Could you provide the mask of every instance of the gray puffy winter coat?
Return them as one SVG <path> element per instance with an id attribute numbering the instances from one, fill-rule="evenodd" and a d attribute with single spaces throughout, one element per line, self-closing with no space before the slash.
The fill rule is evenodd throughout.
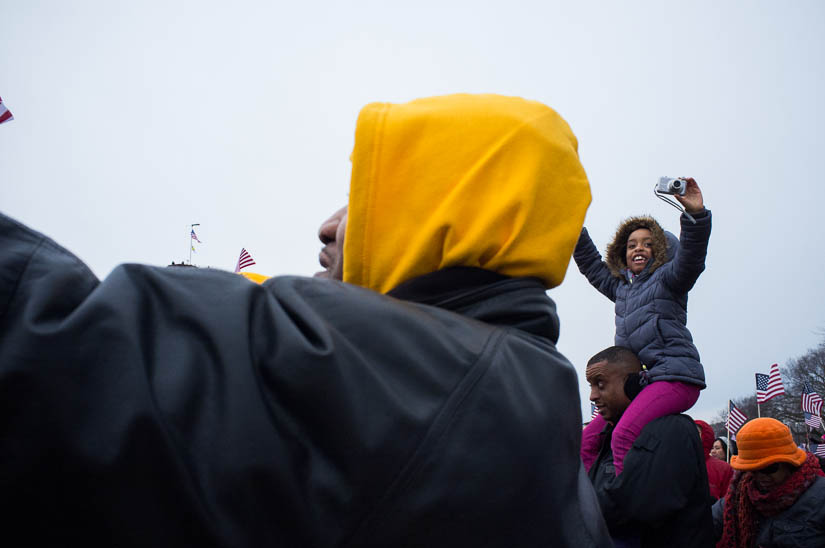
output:
<path id="1" fill-rule="evenodd" d="M 584 228 L 573 255 L 579 269 L 593 286 L 615 303 L 616 345 L 629 347 L 650 370 L 649 377 L 651 381 L 658 380 L 683 381 L 705 388 L 705 378 L 699 355 L 687 326 L 687 294 L 705 267 L 705 260 L 711 228 L 711 212 L 707 210 L 695 216 L 696 225 L 682 214 L 680 239 L 664 231 L 656 221 L 649 217 L 634 217 L 621 224 L 612 242 L 607 249 L 607 259 L 604 261 Z M 628 236 L 637 228 L 649 228 L 653 239 L 653 258 L 632 281 L 628 275 L 625 255 Z"/>

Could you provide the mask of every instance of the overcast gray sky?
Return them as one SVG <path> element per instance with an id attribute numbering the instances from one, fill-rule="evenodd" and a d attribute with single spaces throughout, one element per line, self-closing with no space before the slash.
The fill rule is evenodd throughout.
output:
<path id="1" fill-rule="evenodd" d="M 322 219 L 346 202 L 356 115 L 370 101 L 399 101 L 454 92 L 493 92 L 539 100 L 561 112 L 577 134 L 594 198 L 585 223 L 602 252 L 621 219 L 647 212 L 678 234 L 678 212 L 652 196 L 652 188 L 659 175 L 695 176 L 715 217 L 706 270 L 690 295 L 688 323 L 702 357 L 709 385 L 690 414 L 711 420 L 730 398 L 754 393 L 754 373 L 802 354 L 821 340 L 825 324 L 825 240 L 820 213 L 825 201 L 825 78 L 825 3 L 817 1 L 771 2 L 489 2 L 477 1 L 359 2 L 0 0 L 0 94 L 16 119 L 0 127 L 0 210 L 51 236 L 81 257 L 102 278 L 122 261 L 162 265 L 188 258 L 189 224 L 200 223 L 195 264 L 232 270 L 243 246 L 258 263 L 250 270 L 268 274 L 311 274 L 318 269 L 316 229 Z M 557 302 L 562 324 L 559 346 L 579 370 L 583 412 L 590 412 L 583 372 L 587 358 L 613 342 L 613 305 L 589 286 L 572 263 L 564 284 L 549 293 Z"/>

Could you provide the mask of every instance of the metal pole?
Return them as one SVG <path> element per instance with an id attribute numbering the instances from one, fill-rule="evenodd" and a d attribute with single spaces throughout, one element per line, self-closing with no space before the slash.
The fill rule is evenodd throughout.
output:
<path id="1" fill-rule="evenodd" d="M 806 450 L 810 450 L 810 448 L 811 426 L 806 423 L 806 435 L 805 446 Z"/>
<path id="2" fill-rule="evenodd" d="M 759 384 L 758 380 L 760 375 L 758 372 L 756 375 L 755 373 L 756 387 L 756 397 L 757 407 L 758 417 L 761 418 L 761 414 L 759 400 Z"/>
<path id="3" fill-rule="evenodd" d="M 727 437 L 726 452 L 726 462 L 730 462 L 730 452 L 731 438 L 729 426 L 729 418 L 731 405 L 731 401 L 729 399 L 729 408 L 728 406 L 729 412 L 728 419 L 726 422 Z"/>

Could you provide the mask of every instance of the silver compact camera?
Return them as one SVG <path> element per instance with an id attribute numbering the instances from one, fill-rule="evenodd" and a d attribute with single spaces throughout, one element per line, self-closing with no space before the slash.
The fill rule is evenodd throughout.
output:
<path id="1" fill-rule="evenodd" d="M 677 195 L 685 195 L 687 184 L 686 179 L 680 178 L 660 177 L 658 182 L 655 188 L 655 192 L 663 194 Z"/>

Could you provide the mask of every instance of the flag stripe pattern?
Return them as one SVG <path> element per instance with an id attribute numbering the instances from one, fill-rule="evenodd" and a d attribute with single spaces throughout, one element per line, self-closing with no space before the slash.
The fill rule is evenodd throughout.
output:
<path id="1" fill-rule="evenodd" d="M 814 391 L 806 380 L 803 384 L 803 390 L 801 406 L 803 410 L 813 415 L 819 416 L 820 414 L 823 403 L 823 399 Z"/>
<path id="2" fill-rule="evenodd" d="M 595 404 L 592 401 L 590 404 L 591 409 L 591 413 L 590 420 L 592 421 L 598 414 L 597 408 Z"/>
<path id="3" fill-rule="evenodd" d="M 805 422 L 808 426 L 815 428 L 821 428 L 821 420 L 819 415 L 813 415 L 807 411 L 804 412 Z"/>
<path id="4" fill-rule="evenodd" d="M 249 253 L 243 248 L 242 248 L 235 271 L 236 273 L 241 271 L 244 268 L 256 264 Z"/>
<path id="5" fill-rule="evenodd" d="M 825 457 L 825 444 L 811 444 L 811 452 L 815 454 L 816 456 L 821 457 Z"/>
<path id="6" fill-rule="evenodd" d="M 756 387 L 757 403 L 760 404 L 766 402 L 774 397 L 785 393 L 779 370 L 778 364 L 773 364 L 770 370 L 770 374 L 766 375 L 758 373 L 756 375 Z"/>
<path id="7" fill-rule="evenodd" d="M 729 413 L 727 421 L 727 428 L 733 435 L 748 421 L 747 416 L 736 407 L 733 402 L 729 402 Z"/>
<path id="8" fill-rule="evenodd" d="M 2 101 L 2 98 L 0 98 L 0 124 L 14 119 L 11 112 L 6 108 Z"/>
<path id="9" fill-rule="evenodd" d="M 202 243 L 197 236 L 193 229 L 191 229 L 191 233 L 190 237 L 199 243 Z"/>

